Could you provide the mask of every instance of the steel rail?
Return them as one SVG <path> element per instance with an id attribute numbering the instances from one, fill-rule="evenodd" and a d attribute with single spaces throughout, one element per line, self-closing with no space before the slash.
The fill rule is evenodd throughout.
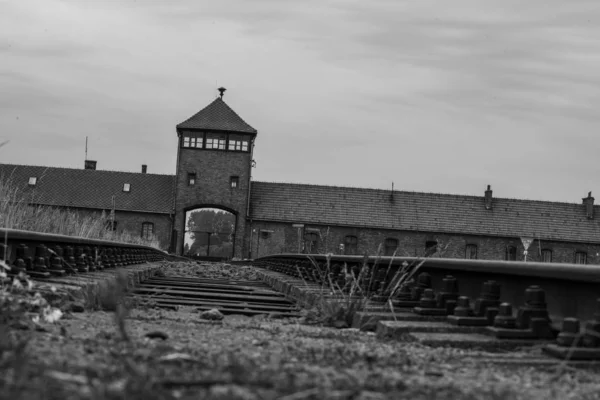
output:
<path id="1" fill-rule="evenodd" d="M 149 246 L 111 241 L 29 231 L 9 229 L 0 229 L 0 260 L 6 262 L 10 269 L 8 273 L 13 276 L 23 272 L 34 278 L 40 279 L 77 273 L 81 273 L 153 261 L 172 259 L 174 258 L 164 251 Z"/>
<path id="2" fill-rule="evenodd" d="M 544 303 L 552 319 L 558 322 L 567 317 L 574 317 L 584 320 L 593 318 L 600 312 L 597 300 L 600 296 L 600 265 L 593 265 L 508 261 L 402 257 L 374 257 L 306 254 L 279 254 L 254 259 L 253 265 L 301 278 L 307 281 L 329 286 L 329 282 L 344 282 L 344 265 L 356 276 L 364 264 L 368 266 L 369 281 L 364 289 L 372 294 L 380 292 L 385 288 L 389 289 L 396 274 L 403 265 L 412 267 L 411 277 L 415 279 L 424 272 L 431 278 L 429 286 L 435 293 L 446 290 L 444 280 L 450 274 L 456 281 L 458 295 L 467 297 L 473 300 L 481 297 L 483 284 L 488 281 L 493 281 L 501 287 L 501 301 L 510 303 L 516 309 L 528 301 L 526 290 L 532 286 L 542 287 L 543 292 L 539 301 Z M 421 300 L 413 297 L 416 302 Z"/>

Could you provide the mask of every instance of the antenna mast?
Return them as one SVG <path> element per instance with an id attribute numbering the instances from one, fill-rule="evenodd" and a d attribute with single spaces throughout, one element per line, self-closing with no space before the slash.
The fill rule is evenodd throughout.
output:
<path id="1" fill-rule="evenodd" d="M 86 136 L 85 149 L 85 161 L 87 161 L 88 147 L 88 136 Z"/>

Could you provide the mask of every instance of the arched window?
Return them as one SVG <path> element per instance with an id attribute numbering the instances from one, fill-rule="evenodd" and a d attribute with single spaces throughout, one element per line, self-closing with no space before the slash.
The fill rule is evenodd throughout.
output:
<path id="1" fill-rule="evenodd" d="M 578 264 L 587 264 L 587 253 L 582 251 L 577 251 L 575 254 L 575 263 Z"/>
<path id="2" fill-rule="evenodd" d="M 544 262 L 552 262 L 552 250 L 548 249 L 543 249 L 541 252 L 541 261 Z"/>
<path id="3" fill-rule="evenodd" d="M 352 235 L 347 235 L 344 240 L 344 254 L 348 255 L 352 255 L 357 253 L 357 237 Z"/>
<path id="4" fill-rule="evenodd" d="M 318 238 L 318 234 L 315 232 L 309 232 L 304 235 L 305 244 L 305 253 L 312 254 L 316 254 L 317 252 Z"/>
<path id="5" fill-rule="evenodd" d="M 387 256 L 393 256 L 398 247 L 398 240 L 394 238 L 386 238 L 385 241 L 385 246 L 384 255 Z"/>
<path id="6" fill-rule="evenodd" d="M 477 259 L 477 245 L 473 244 L 468 244 L 466 245 L 465 254 L 465 258 L 468 259 Z"/>
<path id="7" fill-rule="evenodd" d="M 154 233 L 154 224 L 150 222 L 143 222 L 142 224 L 142 228 L 141 237 L 146 240 L 150 240 L 153 237 Z"/>
<path id="8" fill-rule="evenodd" d="M 517 248 L 514 246 L 507 246 L 506 251 L 505 259 L 509 261 L 516 261 L 517 257 Z"/>

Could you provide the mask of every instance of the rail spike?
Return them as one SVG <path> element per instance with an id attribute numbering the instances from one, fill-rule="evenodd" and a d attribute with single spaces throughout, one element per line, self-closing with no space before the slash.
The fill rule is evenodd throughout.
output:
<path id="1" fill-rule="evenodd" d="M 498 316 L 500 304 L 500 285 L 495 281 L 491 280 L 483 283 L 482 290 L 480 297 L 476 300 L 473 310 L 470 306 L 470 299 L 467 297 L 459 297 L 457 305 L 454 311 L 454 315 L 448 316 L 448 322 L 455 325 L 466 326 L 482 326 L 493 325 L 495 317 Z M 512 316 L 512 307 L 509 314 L 505 305 L 503 312 L 503 317 Z"/>
<path id="2" fill-rule="evenodd" d="M 499 339 L 533 339 L 542 340 L 554 339 L 555 337 L 548 314 L 545 301 L 545 293 L 541 287 L 537 286 L 530 286 L 525 291 L 525 304 L 519 308 L 516 317 L 512 317 L 512 308 L 509 314 L 507 303 L 500 304 L 499 312 L 494 321 L 494 327 L 486 327 L 486 333 L 494 336 Z"/>
<path id="3" fill-rule="evenodd" d="M 551 344 L 544 347 L 543 351 L 550 355 L 561 359 L 597 361 L 600 360 L 600 297 L 596 301 L 596 310 L 591 320 L 586 322 L 582 331 L 580 328 L 580 321 L 575 318 L 564 318 L 561 331 L 558 336 L 555 344 Z"/>

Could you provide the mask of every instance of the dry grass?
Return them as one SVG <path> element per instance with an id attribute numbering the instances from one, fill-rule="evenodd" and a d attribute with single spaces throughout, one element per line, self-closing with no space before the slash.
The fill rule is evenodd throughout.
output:
<path id="1" fill-rule="evenodd" d="M 316 323 L 339 328 L 350 327 L 356 313 L 367 309 L 375 295 L 379 303 L 389 305 L 393 313 L 393 308 L 390 301 L 405 284 L 409 283 L 414 274 L 425 262 L 427 257 L 417 259 L 410 264 L 405 262 L 395 273 L 393 277 L 386 281 L 386 286 L 378 289 L 376 293 L 372 290 L 376 271 L 380 268 L 382 249 L 380 244 L 374 264 L 370 267 L 366 255 L 358 274 L 350 270 L 346 262 L 344 263 L 343 272 L 345 276 L 345 282 L 343 287 L 331 280 L 332 267 L 331 262 L 331 254 L 326 255 L 326 262 L 322 265 L 312 258 L 309 258 L 322 284 L 316 302 L 308 312 L 306 321 L 310 323 Z M 396 252 L 394 252 L 386 268 L 386 277 L 393 266 Z M 441 253 L 449 246 L 445 246 Z"/>
<path id="2" fill-rule="evenodd" d="M 103 211 L 91 214 L 63 208 L 37 205 L 30 205 L 33 194 L 27 192 L 8 177 L 0 176 L 0 227 L 45 233 L 60 234 L 91 239 L 99 239 L 150 246 L 156 248 L 161 248 L 158 239 L 144 240 L 138 235 L 133 235 L 126 231 L 118 232 L 105 229 L 108 220 L 107 213 Z"/>

